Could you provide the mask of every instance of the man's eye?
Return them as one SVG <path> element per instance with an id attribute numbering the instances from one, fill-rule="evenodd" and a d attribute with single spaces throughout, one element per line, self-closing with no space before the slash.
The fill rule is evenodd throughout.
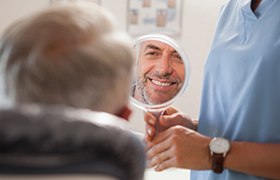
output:
<path id="1" fill-rule="evenodd" d="M 146 55 L 158 55 L 160 53 L 154 52 L 147 52 Z"/>
<path id="2" fill-rule="evenodd" d="M 181 56 L 177 53 L 175 53 L 171 55 L 171 59 L 175 62 L 179 63 L 183 63 Z"/>
<path id="3" fill-rule="evenodd" d="M 145 55 L 146 57 L 151 58 L 156 58 L 160 56 L 160 53 L 155 51 L 148 51 L 150 52 L 146 52 Z"/>

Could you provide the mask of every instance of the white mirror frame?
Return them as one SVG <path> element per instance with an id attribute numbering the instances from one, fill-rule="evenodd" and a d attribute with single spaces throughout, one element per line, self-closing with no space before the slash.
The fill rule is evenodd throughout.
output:
<path id="1" fill-rule="evenodd" d="M 183 61 L 185 69 L 184 83 L 183 83 L 182 87 L 178 93 L 178 94 L 168 101 L 161 104 L 152 105 L 144 103 L 141 102 L 135 99 L 134 97 L 130 96 L 130 103 L 135 106 L 146 111 L 159 111 L 164 109 L 172 104 L 180 97 L 184 94 L 188 86 L 190 78 L 191 70 L 190 63 L 188 58 L 184 50 L 171 38 L 170 37 L 163 34 L 148 34 L 142 36 L 138 38 L 133 42 L 134 46 L 148 40 L 153 40 L 162 42 L 167 44 L 174 48 L 178 53 L 181 57 Z M 137 61 L 135 65 L 136 67 L 137 63 Z M 136 72 L 137 71 L 133 72 L 136 73 Z"/>

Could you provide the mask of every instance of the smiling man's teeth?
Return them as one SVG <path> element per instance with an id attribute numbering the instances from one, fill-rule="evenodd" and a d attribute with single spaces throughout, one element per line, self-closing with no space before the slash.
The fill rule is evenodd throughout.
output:
<path id="1" fill-rule="evenodd" d="M 156 81 L 157 80 L 152 80 L 153 83 L 160 86 L 169 86 L 173 83 L 164 82 Z"/>

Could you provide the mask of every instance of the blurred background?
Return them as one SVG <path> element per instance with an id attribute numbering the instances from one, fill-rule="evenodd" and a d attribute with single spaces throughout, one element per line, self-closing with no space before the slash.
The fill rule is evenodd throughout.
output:
<path id="1" fill-rule="evenodd" d="M 212 39 L 218 15 L 221 7 L 227 0 L 182 0 L 181 9 L 181 18 L 180 33 L 172 36 L 185 51 L 191 63 L 191 71 L 190 82 L 186 92 L 174 105 L 194 119 L 198 118 L 200 103 L 200 98 L 203 70 L 203 66 L 205 62 Z M 0 0 L 0 35 L 9 24 L 17 19 L 47 7 L 51 5 L 51 0 Z M 118 22 L 118 29 L 126 32 L 128 28 L 128 4 L 129 0 L 99 0 L 100 5 L 113 13 Z M 158 174 L 151 169 L 147 169 L 145 176 L 145 180 L 155 180 L 153 179 L 167 180 L 174 179 L 179 180 L 183 179 L 185 180 L 189 178 L 189 171 L 178 169 L 171 169 Z M 144 130 L 143 112 L 135 107 L 130 107 L 134 110 L 130 121 L 132 129 L 143 134 Z M 0 105 L 5 103 L 5 98 L 0 96 Z M 131 38 L 137 38 L 134 34 Z"/>

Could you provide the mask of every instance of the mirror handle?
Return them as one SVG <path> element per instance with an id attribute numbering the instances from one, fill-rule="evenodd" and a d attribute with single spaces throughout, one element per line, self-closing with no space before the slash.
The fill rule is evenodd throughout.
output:
<path id="1" fill-rule="evenodd" d="M 164 131 L 166 129 L 160 125 L 159 121 L 159 117 L 164 114 L 165 110 L 166 109 L 161 109 L 159 110 L 150 110 L 149 112 L 153 114 L 156 119 L 155 129 L 156 131 L 155 135 L 156 135 L 160 132 Z"/>

